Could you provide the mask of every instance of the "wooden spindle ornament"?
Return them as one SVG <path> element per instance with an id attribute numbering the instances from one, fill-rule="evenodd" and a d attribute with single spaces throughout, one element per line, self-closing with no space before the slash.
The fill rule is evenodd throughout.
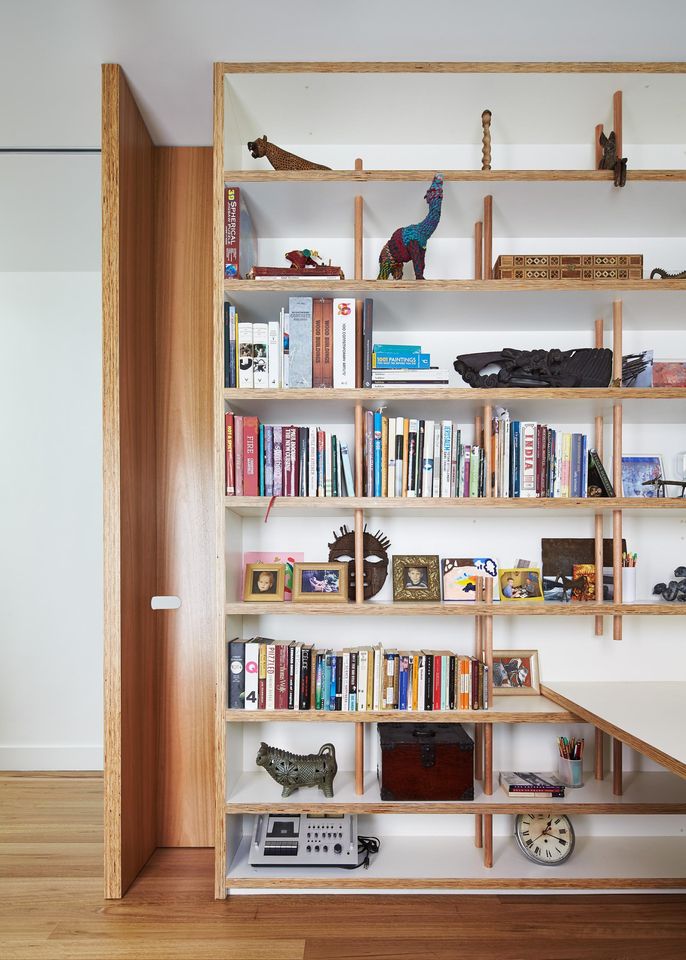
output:
<path id="1" fill-rule="evenodd" d="M 483 131 L 482 142 L 482 170 L 491 170 L 491 135 L 490 130 L 492 115 L 491 110 L 484 110 L 482 114 L 482 127 Z"/>

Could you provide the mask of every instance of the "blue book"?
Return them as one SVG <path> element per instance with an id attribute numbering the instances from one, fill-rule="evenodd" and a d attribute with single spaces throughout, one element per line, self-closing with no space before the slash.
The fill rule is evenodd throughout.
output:
<path id="1" fill-rule="evenodd" d="M 401 356 L 382 354 L 373 354 L 373 370 L 379 370 L 421 369 L 426 369 L 430 368 L 430 354 L 426 353 L 419 353 L 407 356 Z"/>
<path id="2" fill-rule="evenodd" d="M 315 709 L 320 711 L 323 707 L 322 699 L 324 658 L 323 654 L 317 654 L 315 664 Z"/>
<path id="3" fill-rule="evenodd" d="M 374 413 L 374 496 L 379 498 L 382 494 L 382 413 L 378 411 Z"/>
<path id="4" fill-rule="evenodd" d="M 265 462 L 264 473 L 264 491 L 265 495 L 271 497 L 273 494 L 273 482 L 274 472 L 273 468 L 274 464 L 273 457 L 273 426 L 265 425 L 264 430 L 264 458 Z"/>
<path id="5" fill-rule="evenodd" d="M 511 465 L 511 487 L 513 497 L 518 498 L 520 495 L 520 421 L 513 421 L 512 426 L 512 442 Z"/>
<path id="6" fill-rule="evenodd" d="M 328 711 L 330 708 L 329 696 L 331 683 L 331 655 L 326 653 L 323 659 L 322 680 L 321 688 L 322 694 L 322 701 L 321 708 Z"/>
<path id="7" fill-rule="evenodd" d="M 335 654 L 332 654 L 326 657 L 329 662 L 329 666 L 328 666 L 330 682 L 329 686 L 328 709 L 332 711 L 336 709 L 336 662 L 337 658 Z"/>
<path id="8" fill-rule="evenodd" d="M 373 344 L 373 350 L 374 354 L 381 354 L 399 356 L 410 356 L 421 353 L 421 345 L 383 344 Z"/>
<path id="9" fill-rule="evenodd" d="M 408 691 L 409 669 L 409 657 L 401 655 L 399 659 L 399 667 L 400 671 L 399 678 L 399 698 L 398 709 L 403 710 L 408 710 Z"/>

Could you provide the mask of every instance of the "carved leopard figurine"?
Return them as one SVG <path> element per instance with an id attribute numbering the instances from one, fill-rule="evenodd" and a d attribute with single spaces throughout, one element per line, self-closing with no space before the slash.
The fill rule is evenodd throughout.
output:
<path id="1" fill-rule="evenodd" d="M 265 156 L 275 170 L 328 170 L 332 168 L 306 160 L 289 152 L 268 141 L 267 136 L 263 136 L 246 144 L 254 160 Z"/>
<path id="2" fill-rule="evenodd" d="M 261 743 L 256 759 L 257 765 L 263 767 L 277 783 L 283 787 L 282 797 L 287 798 L 297 789 L 302 786 L 318 786 L 327 798 L 333 797 L 333 781 L 337 771 L 337 765 L 334 745 L 330 743 L 324 744 L 317 754 L 299 755 Z"/>

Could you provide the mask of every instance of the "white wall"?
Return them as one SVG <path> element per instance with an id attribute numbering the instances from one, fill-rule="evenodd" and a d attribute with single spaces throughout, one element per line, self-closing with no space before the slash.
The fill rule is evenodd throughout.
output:
<path id="1" fill-rule="evenodd" d="M 0 159 L 0 470 L 0 769 L 94 769 L 102 767 L 102 559 L 101 352 L 99 156 L 7 156 Z"/>

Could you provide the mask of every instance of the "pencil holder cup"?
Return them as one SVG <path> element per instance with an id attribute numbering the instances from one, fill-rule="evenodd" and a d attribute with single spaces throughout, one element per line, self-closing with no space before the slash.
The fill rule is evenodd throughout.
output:
<path id="1" fill-rule="evenodd" d="M 622 567 L 622 603 L 636 603 L 636 579 L 637 567 Z"/>
<path id="2" fill-rule="evenodd" d="M 565 785 L 571 788 L 575 788 L 583 786 L 584 782 L 583 774 L 582 759 L 575 760 L 558 757 L 558 777 Z"/>

